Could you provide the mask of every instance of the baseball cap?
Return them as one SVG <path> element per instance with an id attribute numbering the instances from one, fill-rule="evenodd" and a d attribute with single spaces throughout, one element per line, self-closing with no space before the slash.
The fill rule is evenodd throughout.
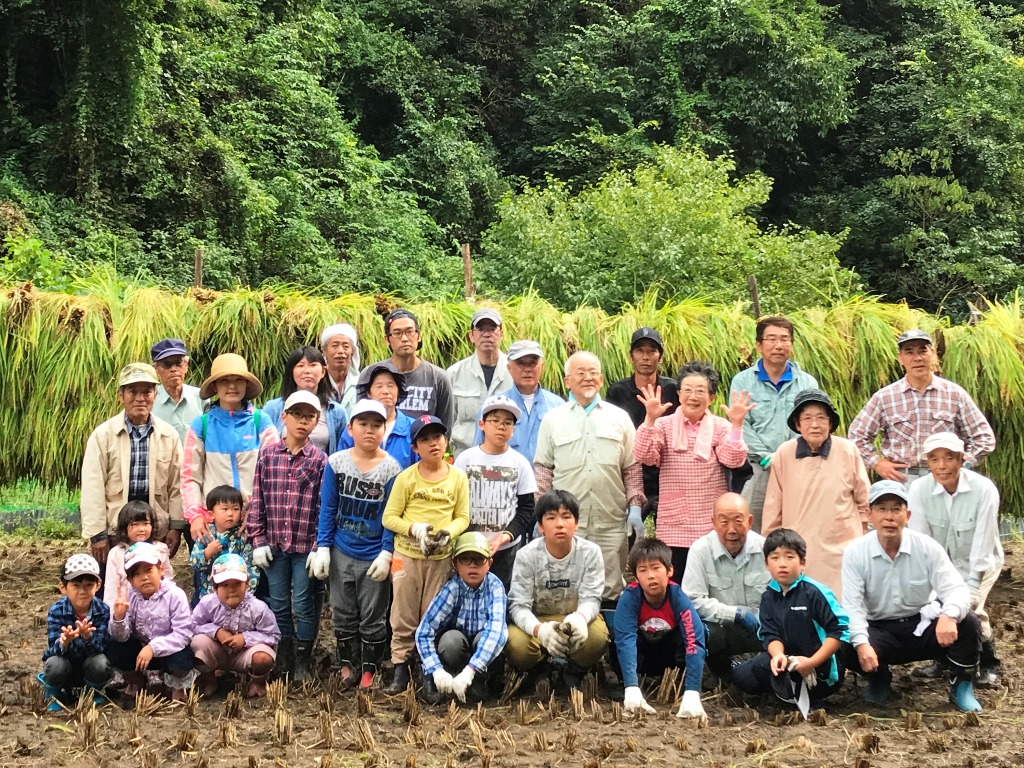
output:
<path id="1" fill-rule="evenodd" d="M 384 319 L 385 335 L 389 335 L 391 330 L 391 326 L 394 321 L 399 319 L 406 318 L 411 319 L 414 323 L 416 329 L 419 330 L 420 325 L 417 316 L 410 310 L 403 308 L 398 308 L 389 313 Z"/>
<path id="2" fill-rule="evenodd" d="M 954 433 L 946 431 L 929 436 L 924 442 L 921 457 L 925 461 L 931 451 L 942 448 L 947 449 L 954 453 L 964 454 L 965 450 L 964 442 Z"/>
<path id="3" fill-rule="evenodd" d="M 480 416 L 481 419 L 492 411 L 501 410 L 507 411 L 512 414 L 517 422 L 522 416 L 520 408 L 512 399 L 505 395 L 499 394 L 488 397 L 485 401 L 481 409 Z"/>
<path id="4" fill-rule="evenodd" d="M 322 409 L 322 405 L 319 398 L 314 394 L 304 390 L 297 390 L 290 395 L 285 402 L 283 411 L 286 412 L 295 406 L 301 404 L 311 405 L 319 414 Z"/>
<path id="5" fill-rule="evenodd" d="M 487 558 L 492 558 L 491 551 L 486 536 L 479 532 L 465 532 L 459 536 L 453 550 L 453 558 L 456 558 L 465 553 L 473 553 L 480 554 Z"/>
<path id="6" fill-rule="evenodd" d="M 138 565 L 143 564 L 160 565 L 160 556 L 159 552 L 155 546 L 148 542 L 136 542 L 127 548 L 124 557 L 124 566 L 126 571 Z"/>
<path id="7" fill-rule="evenodd" d="M 913 341 L 923 341 L 930 345 L 934 344 L 930 335 L 925 331 L 918 329 L 911 329 L 900 334 L 897 339 L 897 346 L 899 347 L 908 342 Z"/>
<path id="8" fill-rule="evenodd" d="M 362 415 L 373 414 L 379 416 L 382 420 L 386 420 L 387 415 L 385 407 L 380 402 L 366 398 L 356 401 L 349 419 L 350 423 L 357 417 Z"/>
<path id="9" fill-rule="evenodd" d="M 410 429 L 410 437 L 413 444 L 415 444 L 419 435 L 425 428 L 433 426 L 439 427 L 441 432 L 447 436 L 448 432 L 448 428 L 441 419 L 430 414 L 425 414 L 414 419 Z"/>
<path id="10" fill-rule="evenodd" d="M 662 339 L 658 331 L 650 327 L 642 327 L 633 333 L 631 340 L 630 351 L 634 350 L 642 341 L 651 341 L 658 349 L 660 353 L 664 354 L 664 348 Z"/>
<path id="11" fill-rule="evenodd" d="M 62 579 L 66 581 L 70 581 L 83 576 L 91 576 L 99 580 L 101 579 L 100 566 L 94 557 L 88 554 L 81 553 L 70 556 L 64 563 L 62 570 Z"/>
<path id="12" fill-rule="evenodd" d="M 881 480 L 871 485 L 869 492 L 869 505 L 873 505 L 884 496 L 895 496 L 902 500 L 905 504 L 909 501 L 907 492 L 903 484 L 899 482 L 891 480 Z"/>
<path id="13" fill-rule="evenodd" d="M 130 363 L 122 368 L 119 376 L 118 387 L 124 387 L 136 383 L 143 383 L 155 385 L 160 384 L 160 380 L 157 375 L 155 370 L 152 365 L 144 363 Z"/>
<path id="14" fill-rule="evenodd" d="M 249 578 L 248 570 L 244 559 L 236 553 L 225 553 L 220 555 L 215 559 L 211 569 L 211 579 L 216 585 L 231 580 L 248 582 Z"/>
<path id="15" fill-rule="evenodd" d="M 528 340 L 519 340 L 512 343 L 508 350 L 507 359 L 513 361 L 528 356 L 537 356 L 539 359 L 544 357 L 543 348 L 535 341 L 527 339 Z"/>
<path id="16" fill-rule="evenodd" d="M 475 328 L 481 321 L 488 320 L 498 326 L 502 326 L 502 319 L 500 314 L 497 310 L 490 308 L 481 308 L 474 312 L 471 319 L 471 327 Z"/>
<path id="17" fill-rule="evenodd" d="M 169 357 L 181 356 L 182 357 L 188 357 L 188 353 L 185 345 L 182 340 L 173 338 L 166 338 L 159 341 L 151 347 L 151 358 L 154 363 Z"/>

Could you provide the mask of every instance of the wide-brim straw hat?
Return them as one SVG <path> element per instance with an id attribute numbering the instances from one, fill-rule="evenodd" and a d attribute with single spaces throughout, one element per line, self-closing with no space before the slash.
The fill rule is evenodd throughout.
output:
<path id="1" fill-rule="evenodd" d="M 263 390 L 263 386 L 256 376 L 251 373 L 244 358 L 239 355 L 231 353 L 226 353 L 218 356 L 213 362 L 210 375 L 203 382 L 200 389 L 200 397 L 206 399 L 213 397 L 216 393 L 216 383 L 219 379 L 231 376 L 238 376 L 244 378 L 247 382 L 245 399 L 251 401 L 260 395 Z"/>

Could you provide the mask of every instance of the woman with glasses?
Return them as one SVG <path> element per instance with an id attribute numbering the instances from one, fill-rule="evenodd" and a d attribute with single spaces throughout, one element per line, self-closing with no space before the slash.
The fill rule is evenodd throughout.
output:
<path id="1" fill-rule="evenodd" d="M 865 466 L 854 442 L 833 435 L 839 424 L 839 418 L 828 395 L 819 389 L 813 388 L 798 392 L 787 424 L 799 437 L 782 443 L 772 458 L 765 500 L 762 532 L 765 536 L 779 528 L 795 529 L 807 542 L 805 575 L 825 584 L 841 599 L 841 565 L 843 552 L 848 544 L 866 531 L 869 512 L 868 503 L 869 482 Z"/>
<path id="2" fill-rule="evenodd" d="M 659 467 L 659 504 L 656 529 L 657 537 L 672 548 L 673 579 L 682 580 L 689 548 L 694 541 L 712 530 L 711 522 L 715 501 L 728 490 L 727 468 L 738 468 L 746 461 L 747 447 L 743 437 L 744 417 L 754 406 L 747 391 L 733 393 L 729 406 L 721 405 L 728 419 L 712 415 L 710 406 L 719 388 L 720 376 L 710 363 L 697 361 L 685 365 L 679 370 L 678 383 L 679 406 L 671 416 L 663 415 L 672 405 L 662 402 L 660 387 L 645 385 L 638 396 L 646 410 L 645 422 L 637 429 L 634 451 L 635 458 L 643 464 Z"/>
<path id="3" fill-rule="evenodd" d="M 343 405 L 331 397 L 332 389 L 328 374 L 327 360 L 320 350 L 312 346 L 303 346 L 294 350 L 286 360 L 281 387 L 281 396 L 268 401 L 263 407 L 263 412 L 271 419 L 283 439 L 286 433 L 282 417 L 285 400 L 296 391 L 306 391 L 316 396 L 322 402 L 318 420 L 308 438 L 311 443 L 328 455 L 340 449 L 340 441 L 346 433 L 347 416 Z"/>

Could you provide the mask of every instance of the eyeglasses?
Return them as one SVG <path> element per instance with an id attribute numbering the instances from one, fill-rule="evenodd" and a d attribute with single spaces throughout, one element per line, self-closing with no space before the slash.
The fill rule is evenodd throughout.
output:
<path id="1" fill-rule="evenodd" d="M 679 393 L 685 396 L 695 395 L 698 396 L 709 396 L 710 392 L 707 388 L 698 388 L 684 387 L 679 389 Z"/>
<path id="2" fill-rule="evenodd" d="M 815 424 L 827 424 L 831 422 L 830 416 L 818 414 L 819 415 L 801 415 L 798 420 L 800 424 L 812 425 Z"/>
<path id="3" fill-rule="evenodd" d="M 418 330 L 414 328 L 402 329 L 394 330 L 389 333 L 389 336 L 393 338 L 410 338 L 418 334 Z"/>
<path id="4" fill-rule="evenodd" d="M 300 413 L 293 410 L 286 411 L 286 413 L 300 423 L 312 422 L 318 419 L 319 415 L 315 413 L 311 414 L 307 413 Z"/>
<path id="5" fill-rule="evenodd" d="M 577 371 L 570 375 L 570 377 L 580 380 L 584 380 L 592 378 L 596 379 L 601 376 L 601 371 L 597 369 L 589 369 L 591 370 Z"/>
<path id="6" fill-rule="evenodd" d="M 170 369 L 178 368 L 186 366 L 188 362 L 187 356 L 182 358 L 175 358 L 167 360 L 161 360 L 156 362 L 156 366 L 161 368 Z"/>
<path id="7" fill-rule="evenodd" d="M 787 335 L 782 336 L 772 335 L 762 337 L 762 343 L 773 345 L 784 345 L 792 343 L 792 337 Z"/>
<path id="8" fill-rule="evenodd" d="M 515 428 L 516 421 L 494 418 L 485 418 L 484 422 L 506 429 L 510 429 Z"/>
<path id="9" fill-rule="evenodd" d="M 500 327 L 481 327 L 477 326 L 477 327 L 473 329 L 477 334 L 482 335 L 497 335 L 500 331 Z"/>

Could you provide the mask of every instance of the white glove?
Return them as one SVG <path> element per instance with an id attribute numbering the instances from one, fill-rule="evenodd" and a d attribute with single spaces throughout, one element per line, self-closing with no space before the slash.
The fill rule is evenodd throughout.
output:
<path id="1" fill-rule="evenodd" d="M 372 581 L 381 582 L 386 580 L 390 572 L 390 567 L 392 560 L 392 553 L 387 551 L 381 551 L 378 555 L 372 562 L 367 571 L 367 575 Z"/>
<path id="2" fill-rule="evenodd" d="M 638 686 L 629 686 L 625 688 L 624 704 L 624 711 L 631 712 L 640 710 L 652 714 L 657 712 L 646 700 Z"/>
<path id="3" fill-rule="evenodd" d="M 567 638 L 559 630 L 559 623 L 555 621 L 549 621 L 541 624 L 538 630 L 537 638 L 544 649 L 550 656 L 564 658 L 568 657 L 568 647 Z"/>
<path id="4" fill-rule="evenodd" d="M 700 698 L 700 692 L 695 690 L 688 690 L 683 693 L 682 700 L 679 709 L 676 714 L 676 718 L 695 718 L 706 717 L 706 713 L 702 705 Z"/>
<path id="5" fill-rule="evenodd" d="M 816 669 L 812 668 L 802 676 L 803 681 L 806 685 L 808 690 L 815 688 L 817 684 L 817 676 Z M 794 672 L 798 662 L 796 658 L 791 657 L 787 669 L 790 672 Z"/>
<path id="6" fill-rule="evenodd" d="M 579 613 L 570 613 L 564 619 L 559 628 L 561 632 L 568 637 L 567 644 L 568 653 L 571 654 L 576 652 L 586 641 L 588 637 L 588 628 L 586 620 Z"/>
<path id="7" fill-rule="evenodd" d="M 263 570 L 266 570 L 269 566 L 273 559 L 271 548 L 268 546 L 262 546 L 254 549 L 252 553 L 252 561 L 254 565 Z"/>
<path id="8" fill-rule="evenodd" d="M 453 694 L 453 684 L 454 680 L 451 674 L 441 668 L 432 673 L 432 679 L 439 693 L 449 695 Z"/>
<path id="9" fill-rule="evenodd" d="M 628 510 L 627 525 L 627 536 L 632 535 L 638 540 L 645 538 L 645 530 L 641 510 L 639 506 L 631 505 Z"/>
<path id="10" fill-rule="evenodd" d="M 326 547 L 320 547 L 311 553 L 307 559 L 307 571 L 311 577 L 322 581 L 328 579 L 329 575 L 331 558 L 330 548 Z"/>
<path id="11" fill-rule="evenodd" d="M 467 665 L 458 675 L 453 678 L 451 686 L 451 692 L 457 697 L 460 702 L 465 703 L 467 690 L 473 681 L 476 673 L 474 669 Z"/>
<path id="12" fill-rule="evenodd" d="M 418 522 L 411 525 L 409 536 L 415 540 L 418 547 L 422 553 L 427 554 L 430 545 L 429 538 L 431 527 L 429 523 Z"/>

